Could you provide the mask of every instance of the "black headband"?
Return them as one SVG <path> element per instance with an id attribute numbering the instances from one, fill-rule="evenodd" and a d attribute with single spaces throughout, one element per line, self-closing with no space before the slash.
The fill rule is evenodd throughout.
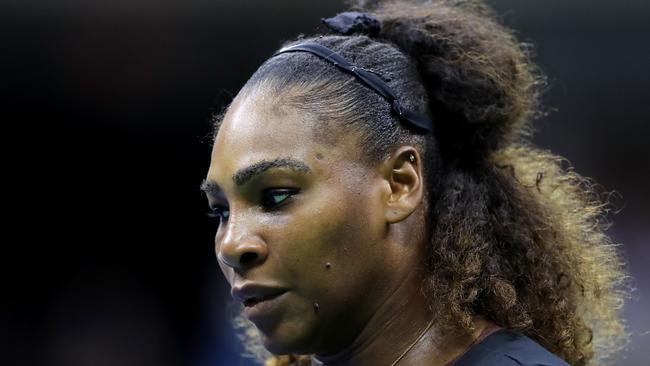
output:
<path id="1" fill-rule="evenodd" d="M 388 100 L 392 106 L 392 110 L 403 119 L 409 122 L 413 125 L 428 132 L 432 130 L 432 123 L 431 119 L 407 109 L 403 108 L 397 97 L 390 87 L 378 76 L 367 70 L 353 65 L 338 54 L 326 47 L 316 43 L 310 42 L 304 42 L 298 44 L 286 47 L 276 52 L 273 56 L 289 52 L 308 52 L 320 57 L 330 62 L 343 71 L 351 74 L 355 76 L 369 87 Z"/>

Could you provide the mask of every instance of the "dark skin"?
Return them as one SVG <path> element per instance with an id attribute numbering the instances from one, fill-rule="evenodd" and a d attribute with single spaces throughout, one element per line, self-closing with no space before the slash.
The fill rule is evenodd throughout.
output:
<path id="1" fill-rule="evenodd" d="M 314 142 L 310 125 L 317 122 L 304 113 L 288 108 L 280 108 L 279 98 L 263 90 L 236 97 L 225 117 L 213 147 L 211 162 L 204 187 L 210 204 L 222 217 L 215 239 L 215 248 L 219 264 L 230 285 L 236 288 L 252 283 L 286 291 L 263 306 L 245 307 L 245 313 L 260 331 L 265 347 L 276 354 L 295 353 L 315 355 L 315 362 L 331 365 L 389 365 L 415 343 L 398 365 L 442 365 L 462 353 L 486 324 L 477 319 L 476 334 L 471 338 L 443 337 L 434 324 L 419 341 L 431 318 L 425 298 L 420 289 L 426 242 L 422 230 L 424 226 L 424 187 L 420 154 L 413 146 L 399 146 L 386 160 L 375 166 L 362 165 L 354 134 L 338 135 L 336 148 Z M 252 165 L 252 170 L 240 171 Z"/>

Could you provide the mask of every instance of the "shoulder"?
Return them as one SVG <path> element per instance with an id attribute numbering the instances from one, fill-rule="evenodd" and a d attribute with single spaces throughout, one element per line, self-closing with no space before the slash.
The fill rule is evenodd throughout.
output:
<path id="1" fill-rule="evenodd" d="M 520 332 L 504 329 L 502 329 L 490 335 L 474 346 L 453 365 L 456 366 L 497 366 L 569 366 L 569 364 Z"/>

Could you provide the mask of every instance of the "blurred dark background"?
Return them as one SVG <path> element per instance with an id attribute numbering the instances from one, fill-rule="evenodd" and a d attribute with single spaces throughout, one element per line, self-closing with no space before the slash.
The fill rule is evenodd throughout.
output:
<path id="1" fill-rule="evenodd" d="M 284 41 L 298 34 L 319 31 L 319 19 L 345 9 L 340 1 L 250 1 L 190 0 L 172 2 L 147 0 L 57 1 L 16 0 L 0 2 L 0 85 L 4 173 L 3 209 L 5 213 L 0 304 L 0 365 L 100 366 L 105 365 L 244 365 L 238 354 L 242 351 L 229 324 L 227 288 L 215 262 L 212 239 L 215 227 L 205 218 L 206 202 L 197 189 L 209 166 L 209 115 L 228 102 L 251 73 Z M 648 107 L 650 103 L 650 2 L 644 0 L 598 1 L 579 0 L 491 0 L 507 24 L 515 28 L 520 40 L 536 44 L 536 61 L 549 77 L 550 89 L 543 101 L 556 111 L 537 123 L 535 142 L 567 158 L 578 171 L 617 193 L 613 197 L 620 211 L 610 217 L 614 222 L 610 232 L 628 261 L 638 291 L 625 308 L 633 340 L 619 365 L 645 365 L 650 357 L 647 347 L 650 339 L 649 213 L 650 153 Z"/>

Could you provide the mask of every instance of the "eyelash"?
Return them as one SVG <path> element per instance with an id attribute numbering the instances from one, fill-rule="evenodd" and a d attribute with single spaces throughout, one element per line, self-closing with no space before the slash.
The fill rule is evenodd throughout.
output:
<path id="1" fill-rule="evenodd" d="M 288 199 L 299 192 L 299 189 L 289 188 L 270 188 L 262 191 L 262 196 L 261 205 L 265 211 L 273 211 L 277 209 L 287 202 Z M 219 205 L 209 211 L 206 215 L 211 218 L 217 220 L 219 224 L 224 221 L 229 217 L 229 210 L 225 206 Z M 269 198 L 265 195 L 268 193 L 276 193 L 269 195 L 270 197 L 287 196 L 279 202 L 270 202 L 265 198 Z M 227 214 L 223 214 L 227 212 Z"/>

